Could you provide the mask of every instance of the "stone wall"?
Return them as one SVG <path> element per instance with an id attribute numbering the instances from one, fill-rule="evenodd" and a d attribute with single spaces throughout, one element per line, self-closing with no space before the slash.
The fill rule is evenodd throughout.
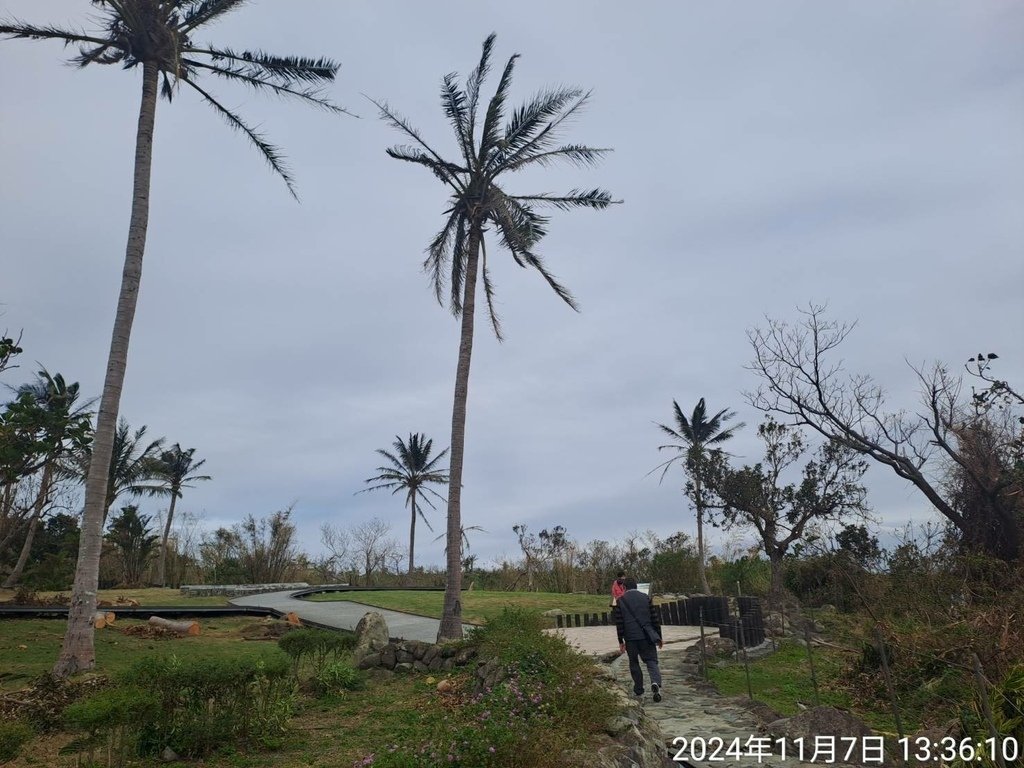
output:
<path id="1" fill-rule="evenodd" d="M 180 594 L 185 597 L 218 596 L 236 597 L 280 591 L 304 589 L 310 587 L 307 582 L 295 583 L 260 584 L 244 585 L 184 585 L 180 587 Z"/>

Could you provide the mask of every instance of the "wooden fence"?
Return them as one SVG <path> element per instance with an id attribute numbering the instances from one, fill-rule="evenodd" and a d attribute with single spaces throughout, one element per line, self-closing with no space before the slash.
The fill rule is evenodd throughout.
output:
<path id="1" fill-rule="evenodd" d="M 737 601 L 739 616 L 734 616 L 731 612 L 729 598 L 713 596 L 696 596 L 656 605 L 663 626 L 699 626 L 703 620 L 704 627 L 718 628 L 720 636 L 734 640 L 738 646 L 750 647 L 758 645 L 765 640 L 763 615 L 759 597 L 739 597 Z M 560 628 L 600 626 L 608 626 L 614 623 L 614 615 L 608 612 L 583 614 L 564 614 L 555 616 L 556 626 Z"/>

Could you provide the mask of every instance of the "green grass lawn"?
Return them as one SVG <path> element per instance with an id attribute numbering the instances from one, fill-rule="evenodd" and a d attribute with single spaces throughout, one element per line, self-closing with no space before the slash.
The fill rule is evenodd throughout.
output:
<path id="1" fill-rule="evenodd" d="M 749 663 L 751 687 L 755 699 L 763 702 L 785 716 L 799 713 L 798 701 L 809 707 L 816 705 L 815 693 L 811 678 L 807 650 L 793 642 L 784 642 L 776 653 Z M 849 658 L 849 654 L 837 649 L 813 647 L 814 668 L 821 704 L 852 711 L 867 722 L 874 730 L 895 733 L 894 721 L 881 704 L 875 712 L 859 711 L 851 705 L 850 697 L 831 682 L 838 679 Z M 731 661 L 724 668 L 710 667 L 709 677 L 722 694 L 747 697 L 748 690 L 745 670 L 742 661 Z M 917 723 L 909 723 L 904 715 L 904 725 L 913 728 Z"/>
<path id="2" fill-rule="evenodd" d="M 475 590 L 462 593 L 463 620 L 468 623 L 482 624 L 499 615 L 506 608 L 516 607 L 540 613 L 552 609 L 560 609 L 570 614 L 601 613 L 609 610 L 610 596 L 600 595 L 525 592 L 492 592 Z M 443 591 L 356 591 L 313 595 L 307 599 L 321 601 L 350 601 L 372 606 L 437 618 L 442 617 Z"/>
<path id="3" fill-rule="evenodd" d="M 220 606 L 228 604 L 228 598 L 223 596 L 195 597 L 183 597 L 178 589 L 164 588 L 144 588 L 142 589 L 115 589 L 98 591 L 98 600 L 114 602 L 120 597 L 136 600 L 143 606 Z M 16 594 L 14 589 L 0 589 L 0 603 L 10 602 Z M 59 594 L 70 597 L 70 589 L 65 592 L 41 592 L 37 593 L 40 598 L 51 598 Z"/>
<path id="4" fill-rule="evenodd" d="M 126 668 L 139 658 L 149 654 L 173 654 L 209 657 L 221 657 L 259 654 L 272 643 L 242 641 L 240 632 L 246 627 L 261 623 L 257 618 L 203 618 L 200 636 L 169 639 L 153 639 L 126 635 L 120 630 L 133 625 L 145 625 L 145 620 L 118 619 L 112 626 L 96 631 L 95 640 L 97 671 L 110 676 Z M 66 621 L 50 619 L 10 620 L 2 619 L 0 626 L 0 690 L 18 689 L 51 669 L 59 653 L 66 625 Z"/>

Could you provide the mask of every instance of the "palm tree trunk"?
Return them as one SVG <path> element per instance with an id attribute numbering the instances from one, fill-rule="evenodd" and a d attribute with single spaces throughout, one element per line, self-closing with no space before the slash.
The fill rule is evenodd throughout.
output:
<path id="1" fill-rule="evenodd" d="M 412 583 L 414 568 L 414 548 L 415 536 L 416 514 L 416 492 L 414 487 L 410 492 L 411 518 L 409 544 L 409 553 L 408 580 L 410 584 Z"/>
<path id="2" fill-rule="evenodd" d="M 157 579 L 161 587 L 166 587 L 166 574 L 167 544 L 172 523 L 178 493 L 173 487 L 171 490 L 171 499 L 165 524 L 161 543 L 159 564 L 158 565 L 158 575 Z"/>
<path id="3" fill-rule="evenodd" d="M 130 335 L 137 302 L 148 223 L 152 151 L 159 70 L 154 62 L 143 64 L 142 93 L 136 140 L 132 208 L 122 278 L 101 401 L 98 413 L 86 486 L 79 552 L 66 632 L 59 657 L 53 669 L 53 675 L 60 679 L 95 666 L 94 631 L 91 620 L 95 610 L 109 468 L 127 359 Z"/>
<path id="4" fill-rule="evenodd" d="M 479 224 L 473 223 L 470 229 L 464 288 L 460 343 L 454 392 L 447 514 L 446 550 L 447 576 L 442 615 L 438 635 L 439 641 L 463 638 L 460 595 L 462 578 L 461 561 L 462 546 L 461 497 L 467 401 L 474 328 L 475 291 L 482 230 Z"/>
<path id="5" fill-rule="evenodd" d="M 710 588 L 707 580 L 706 571 L 706 562 L 703 531 L 703 504 L 701 500 L 701 485 L 700 478 L 695 474 L 694 480 L 695 492 L 695 500 L 697 531 L 698 565 L 698 571 L 702 592 L 705 594 L 710 594 Z"/>
<path id="6" fill-rule="evenodd" d="M 17 585 L 28 559 L 43 512 L 49 499 L 49 495 L 52 482 L 52 467 L 48 461 L 43 470 L 39 488 L 25 540 L 16 565 L 3 584 L 3 589 L 10 589 Z"/>

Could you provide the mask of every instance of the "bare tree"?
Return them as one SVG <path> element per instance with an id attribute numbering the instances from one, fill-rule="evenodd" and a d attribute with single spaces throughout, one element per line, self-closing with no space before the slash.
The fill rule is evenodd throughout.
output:
<path id="1" fill-rule="evenodd" d="M 342 569 L 347 568 L 352 556 L 352 540 L 348 532 L 341 528 L 325 522 L 320 527 L 320 540 L 325 552 L 322 563 L 317 564 L 325 579 L 330 580 L 330 576 L 336 574 Z"/>
<path id="2" fill-rule="evenodd" d="M 389 525 L 378 518 L 360 524 L 351 529 L 352 557 L 361 562 L 364 573 L 365 584 L 369 586 L 373 581 L 374 572 L 386 572 L 390 560 L 395 552 L 401 551 L 396 541 L 390 537 L 391 529 Z"/>
<path id="3" fill-rule="evenodd" d="M 762 380 L 761 387 L 747 396 L 750 403 L 761 410 L 786 416 L 796 424 L 811 427 L 826 438 L 881 463 L 914 485 L 957 531 L 963 545 L 1011 561 L 1020 556 L 1022 542 L 1022 477 L 1012 466 L 1013 435 L 989 413 L 969 406 L 963 396 L 963 381 L 937 362 L 928 369 L 911 366 L 918 380 L 923 408 L 917 413 L 887 410 L 885 391 L 868 375 L 848 373 L 835 357 L 838 348 L 854 329 L 854 325 L 827 319 L 824 306 L 812 304 L 802 311 L 803 319 L 795 324 L 768 318 L 766 327 L 747 332 L 756 357 L 750 367 Z M 972 358 L 977 368 L 973 373 L 989 385 L 990 399 L 1012 409 L 1021 403 L 1013 388 L 989 375 L 987 362 L 997 357 L 991 353 Z M 942 487 L 951 467 L 961 478 L 960 486 L 972 492 L 958 497 Z M 972 402 L 978 406 L 977 391 Z"/>

